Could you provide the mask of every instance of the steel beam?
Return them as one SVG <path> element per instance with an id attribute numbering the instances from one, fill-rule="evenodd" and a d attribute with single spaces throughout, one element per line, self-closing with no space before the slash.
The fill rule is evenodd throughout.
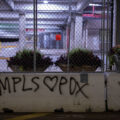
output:
<path id="1" fill-rule="evenodd" d="M 56 18 L 38 18 L 38 21 L 65 21 L 67 19 L 63 18 L 58 18 L 60 19 Z M 0 20 L 5 21 L 3 20 L 12 21 L 18 21 L 20 19 L 18 18 L 0 18 Z M 33 21 L 33 18 L 26 18 L 27 21 Z"/>
<path id="2" fill-rule="evenodd" d="M 12 10 L 14 10 L 14 1 L 12 0 L 5 0 L 5 1 L 7 4 L 11 9 Z"/>
<path id="3" fill-rule="evenodd" d="M 49 4 L 69 4 L 69 0 L 47 0 Z M 33 3 L 33 0 L 15 0 L 15 3 L 19 3 L 17 2 L 22 3 Z M 72 3 L 72 4 L 76 4 L 78 0 L 73 0 Z M 38 0 L 38 3 L 41 3 L 39 4 L 43 3 L 43 0 Z"/>
<path id="4" fill-rule="evenodd" d="M 82 0 L 82 1 L 77 3 L 77 9 L 75 10 L 79 11 L 83 11 L 83 9 L 85 9 L 87 7 L 91 0 Z"/>
<path id="5" fill-rule="evenodd" d="M 45 25 L 54 26 L 61 25 L 65 25 L 64 22 L 65 21 L 38 21 L 38 25 Z M 17 20 L 18 21 L 14 20 L 3 20 L 5 21 L 1 20 L 0 19 L 0 23 L 3 24 L 19 24 L 19 21 Z M 33 25 L 33 21 L 26 21 L 26 25 Z"/>

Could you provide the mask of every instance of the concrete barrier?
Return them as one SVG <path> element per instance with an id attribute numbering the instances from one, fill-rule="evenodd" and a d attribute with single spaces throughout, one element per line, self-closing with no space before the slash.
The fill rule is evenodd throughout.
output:
<path id="1" fill-rule="evenodd" d="M 108 86 L 108 109 L 112 111 L 120 111 L 120 73 L 116 73 L 112 72 L 114 73 L 109 73 L 108 78 L 108 84 L 107 82 Z"/>
<path id="2" fill-rule="evenodd" d="M 104 92 L 104 74 L 100 73 L 89 73 L 87 77 L 87 75 L 83 74 L 81 75 L 78 73 L 71 73 L 73 74 L 67 73 L 1 73 L 0 76 L 0 111 L 1 113 L 3 108 L 7 108 L 15 111 L 16 112 L 52 112 L 62 110 L 65 112 L 101 112 L 105 111 Z M 87 82 L 87 78 L 88 76 L 88 81 Z"/>

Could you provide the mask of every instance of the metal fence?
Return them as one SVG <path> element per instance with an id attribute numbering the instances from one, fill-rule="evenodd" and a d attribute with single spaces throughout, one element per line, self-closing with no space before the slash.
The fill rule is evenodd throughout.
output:
<path id="1" fill-rule="evenodd" d="M 108 54 L 111 47 L 113 43 L 111 38 L 112 28 L 111 23 L 112 25 L 112 1 L 110 0 L 75 0 L 13 0 L 9 1 L 5 0 L 1 0 L 0 3 L 0 72 L 99 72 L 110 71 Z"/>

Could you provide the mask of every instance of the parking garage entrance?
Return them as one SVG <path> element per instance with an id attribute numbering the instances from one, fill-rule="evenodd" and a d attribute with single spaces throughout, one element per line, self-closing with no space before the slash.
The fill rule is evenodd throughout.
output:
<path id="1" fill-rule="evenodd" d="M 112 46 L 113 42 L 112 37 L 112 21 L 113 17 L 112 10 L 112 0 L 90 0 L 92 1 L 84 0 L 11 0 L 10 2 L 1 0 L 0 3 L 0 59 L 0 67 L 0 72 L 28 72 L 32 71 L 36 72 L 53 72 L 51 71 L 60 72 L 79 72 L 83 71 L 90 72 L 101 72 L 109 70 L 109 60 L 108 55 L 109 51 Z M 14 39 L 17 41 L 7 41 Z M 36 68 L 39 66 L 41 68 Z M 85 69 L 88 68 L 88 70 Z"/>

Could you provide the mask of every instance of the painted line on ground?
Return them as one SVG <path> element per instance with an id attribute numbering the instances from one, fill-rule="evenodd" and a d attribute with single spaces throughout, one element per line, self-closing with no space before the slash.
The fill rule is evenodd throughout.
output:
<path id="1" fill-rule="evenodd" d="M 8 120 L 28 120 L 34 118 L 45 116 L 51 113 L 33 113 L 35 114 L 31 114 L 20 116 L 13 118 L 5 119 Z"/>
<path id="2" fill-rule="evenodd" d="M 8 57 L 0 57 L 0 59 L 5 60 L 10 60 L 10 58 Z"/>
<path id="3" fill-rule="evenodd" d="M 0 48 L 13 48 L 18 46 L 0 46 Z"/>
<path id="4" fill-rule="evenodd" d="M 6 46 L 2 46 L 2 43 L 0 41 L 0 52 L 2 48 L 14 48 L 18 46 L 12 45 Z"/>

